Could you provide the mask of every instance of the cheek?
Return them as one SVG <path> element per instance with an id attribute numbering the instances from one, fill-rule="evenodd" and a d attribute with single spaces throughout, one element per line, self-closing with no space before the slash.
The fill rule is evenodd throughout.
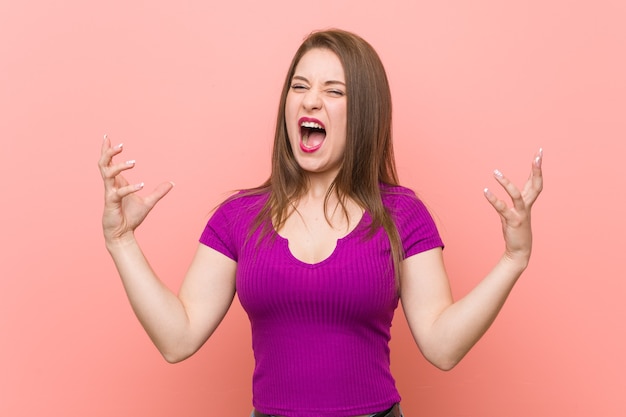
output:
<path id="1" fill-rule="evenodd" d="M 299 133 L 297 128 L 296 130 L 296 124 L 295 120 L 297 116 L 297 106 L 291 94 L 288 94 L 285 104 L 285 121 L 288 135 L 290 140 L 293 139 L 297 139 Z"/>
<path id="2" fill-rule="evenodd" d="M 345 139 L 347 132 L 347 112 L 345 112 L 343 108 L 341 110 L 337 112 L 336 124 L 337 132 L 340 135 Z"/>
<path id="3" fill-rule="evenodd" d="M 289 93 L 286 98 L 284 109 L 285 109 L 285 114 L 287 118 L 292 112 L 291 110 L 293 107 L 291 96 Z"/>

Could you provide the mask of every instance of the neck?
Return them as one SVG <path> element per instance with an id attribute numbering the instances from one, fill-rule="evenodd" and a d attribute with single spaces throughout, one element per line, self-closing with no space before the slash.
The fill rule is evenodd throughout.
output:
<path id="1" fill-rule="evenodd" d="M 336 172 L 332 173 L 308 173 L 307 178 L 308 186 L 305 192 L 304 197 L 311 200 L 317 200 L 325 198 L 332 184 L 336 177 Z"/>

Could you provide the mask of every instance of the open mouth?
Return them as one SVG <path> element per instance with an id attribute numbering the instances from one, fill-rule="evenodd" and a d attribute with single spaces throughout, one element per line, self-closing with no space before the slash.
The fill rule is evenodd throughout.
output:
<path id="1" fill-rule="evenodd" d="M 301 120 L 300 125 L 301 149 L 306 152 L 313 152 L 320 148 L 324 141 L 326 136 L 326 131 L 324 127 L 320 122 L 308 120 Z"/>

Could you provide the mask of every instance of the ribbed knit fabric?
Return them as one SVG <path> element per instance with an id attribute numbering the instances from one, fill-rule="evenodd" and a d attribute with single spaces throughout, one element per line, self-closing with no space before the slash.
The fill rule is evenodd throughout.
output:
<path id="1" fill-rule="evenodd" d="M 250 226 L 268 196 L 237 197 L 226 202 L 211 217 L 199 241 L 237 261 L 236 287 L 239 298 L 251 322 L 255 367 L 253 378 L 253 404 L 260 412 L 291 417 L 343 417 L 372 413 L 386 409 L 401 399 L 390 371 L 389 339 L 392 319 L 399 302 L 387 235 L 382 228 L 371 238 L 367 234 L 371 218 L 367 212 L 353 231 L 338 241 L 335 250 L 327 259 L 315 264 L 307 264 L 295 258 L 289 250 L 288 241 L 275 233 L 257 244 L 259 229 L 249 236 Z M 402 187 L 383 187 L 383 203 L 392 214 L 401 237 L 406 257 L 443 245 L 431 216 L 412 191 Z"/>

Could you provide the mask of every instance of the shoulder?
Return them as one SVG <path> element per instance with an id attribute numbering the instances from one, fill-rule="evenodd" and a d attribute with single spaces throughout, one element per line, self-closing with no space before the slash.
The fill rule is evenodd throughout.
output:
<path id="1" fill-rule="evenodd" d="M 415 197 L 416 195 L 414 191 L 409 188 L 399 185 L 391 185 L 383 183 L 380 183 L 379 186 L 381 193 L 382 197 L 389 196 L 396 196 L 400 195 L 411 196 Z"/>
<path id="2" fill-rule="evenodd" d="M 262 210 L 268 198 L 268 194 L 251 190 L 243 190 L 237 192 L 226 199 L 216 207 L 209 221 L 209 225 L 217 226 L 218 224 L 225 228 L 232 229 L 240 226 L 244 229 L 248 228 L 254 221 Z"/>
<path id="3" fill-rule="evenodd" d="M 265 191 L 254 189 L 248 190 L 241 190 L 232 195 L 227 198 L 217 207 L 216 212 L 220 212 L 232 214 L 238 213 L 243 214 L 247 213 L 256 214 L 260 211 L 267 201 L 269 193 Z"/>
<path id="4" fill-rule="evenodd" d="M 412 189 L 398 185 L 381 184 L 380 186 L 382 202 L 386 209 L 392 212 L 399 211 L 413 207 L 414 208 L 420 208 L 425 210 L 425 206 Z"/>
<path id="5" fill-rule="evenodd" d="M 381 197 L 385 208 L 392 218 L 398 229 L 401 234 L 408 230 L 415 228 L 419 228 L 436 229 L 433 218 L 428 208 L 412 189 L 402 186 L 397 185 L 393 186 L 384 184 L 381 187 Z"/>
<path id="6" fill-rule="evenodd" d="M 200 238 L 200 242 L 218 251 L 236 261 L 239 256 L 240 250 L 247 238 L 251 226 L 263 207 L 267 199 L 267 195 L 253 190 L 244 190 L 236 193 L 224 200 L 215 210 L 213 214 L 208 221 Z"/>
<path id="7" fill-rule="evenodd" d="M 381 194 L 384 207 L 392 217 L 402 241 L 404 251 L 406 257 L 437 247 L 443 247 L 443 243 L 440 237 L 435 223 L 431 214 L 426 206 L 413 190 L 402 186 L 397 186 L 381 185 Z"/>

